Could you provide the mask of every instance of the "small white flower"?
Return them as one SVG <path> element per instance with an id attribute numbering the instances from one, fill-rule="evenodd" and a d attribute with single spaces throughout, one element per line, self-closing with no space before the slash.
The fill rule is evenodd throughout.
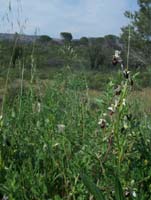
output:
<path id="1" fill-rule="evenodd" d="M 100 119 L 98 123 L 99 126 L 100 124 L 101 126 L 102 122 L 106 122 L 106 120 L 104 119 Z"/>
<path id="2" fill-rule="evenodd" d="M 60 143 L 56 143 L 51 147 L 57 147 L 59 144 Z"/>
<path id="3" fill-rule="evenodd" d="M 58 131 L 59 133 L 63 133 L 65 129 L 65 125 L 63 124 L 58 124 L 57 127 L 58 127 Z"/>
<path id="4" fill-rule="evenodd" d="M 106 126 L 106 120 L 104 119 L 100 119 L 98 123 L 99 126 L 100 124 L 101 128 L 105 128 Z"/>
<path id="5" fill-rule="evenodd" d="M 132 195 L 135 199 L 137 196 L 137 195 L 135 191 L 134 192 L 133 190 Z"/>
<path id="6" fill-rule="evenodd" d="M 4 118 L 2 117 L 4 116 L 0 115 L 0 121 Z"/>
<path id="7" fill-rule="evenodd" d="M 103 113 L 103 116 L 106 117 L 107 115 L 107 113 Z"/>
<path id="8" fill-rule="evenodd" d="M 125 70 L 123 72 L 124 77 L 127 79 L 129 78 L 130 72 L 131 71 Z"/>
<path id="9" fill-rule="evenodd" d="M 109 106 L 108 109 L 109 110 L 111 115 L 115 113 L 115 110 L 116 108 L 114 104 L 111 104 L 110 108 Z"/>
<path id="10" fill-rule="evenodd" d="M 110 106 L 109 108 L 108 106 L 108 110 L 114 112 L 114 108 Z"/>
<path id="11" fill-rule="evenodd" d="M 117 50 L 115 50 L 115 57 L 118 58 L 120 57 L 121 51 Z"/>

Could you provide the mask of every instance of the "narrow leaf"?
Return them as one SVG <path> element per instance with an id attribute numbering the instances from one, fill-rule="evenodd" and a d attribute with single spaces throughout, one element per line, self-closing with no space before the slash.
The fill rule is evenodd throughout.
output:
<path id="1" fill-rule="evenodd" d="M 116 200 L 124 200 L 125 199 L 123 194 L 123 190 L 120 182 L 118 178 L 116 176 L 115 178 L 115 196 Z"/>
<path id="2" fill-rule="evenodd" d="M 105 199 L 98 187 L 97 187 L 89 177 L 83 174 L 82 173 L 81 177 L 85 186 L 86 186 L 89 192 L 94 196 L 96 200 L 105 200 Z"/>

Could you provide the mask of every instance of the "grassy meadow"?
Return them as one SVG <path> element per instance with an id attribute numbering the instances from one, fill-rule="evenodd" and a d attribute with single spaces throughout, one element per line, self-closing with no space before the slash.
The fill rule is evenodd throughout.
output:
<path id="1" fill-rule="evenodd" d="M 119 37 L 112 35 L 96 38 L 82 38 L 78 40 L 72 40 L 70 33 L 71 41 L 62 40 L 58 42 L 46 36 L 41 37 L 32 43 L 21 42 L 17 33 L 12 41 L 4 40 L 0 41 L 0 152 L 0 200 L 151 200 L 151 122 L 151 77 L 150 64 L 145 53 L 145 67 L 142 67 L 142 53 L 134 59 L 130 50 L 130 57 L 127 56 L 127 47 L 123 46 Z M 112 57 L 116 49 L 121 50 L 123 47 L 123 51 L 121 55 L 125 65 L 125 70 L 121 70 L 121 65 L 112 65 Z M 146 43 L 136 45 L 134 38 L 132 36 L 132 45 L 138 49 Z M 126 63 L 126 57 L 130 58 L 128 67 Z M 128 36 L 126 31 L 126 39 Z"/>
<path id="2" fill-rule="evenodd" d="M 73 59 L 68 59 L 66 65 L 60 68 L 54 67 L 37 67 L 33 54 L 31 56 L 31 63 L 30 67 L 25 67 L 24 62 L 19 61 L 15 67 L 10 66 L 6 67 L 2 63 L 0 74 L 1 111 L 0 122 L 0 199 L 19 200 L 87 200 L 125 200 L 123 199 L 149 200 L 151 196 L 151 159 L 150 155 L 151 147 L 151 137 L 150 133 L 151 129 L 150 121 L 151 108 L 150 104 L 151 98 L 151 89 L 149 84 L 144 85 L 148 80 L 145 75 L 141 73 L 135 76 L 136 72 L 132 71 L 130 77 L 125 78 L 119 68 L 107 71 L 95 70 L 75 69 L 73 63 Z M 119 92 L 115 89 L 120 86 Z M 134 83 L 132 86 L 131 81 L 132 79 Z"/>

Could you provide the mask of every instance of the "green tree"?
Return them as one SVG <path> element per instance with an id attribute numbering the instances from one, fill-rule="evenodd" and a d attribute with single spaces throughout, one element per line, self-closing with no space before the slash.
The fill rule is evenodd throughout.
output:
<path id="1" fill-rule="evenodd" d="M 81 39 L 80 37 L 80 42 L 79 40 L 80 44 L 84 45 L 88 45 L 89 41 L 90 40 L 86 37 L 82 37 Z"/>
<path id="2" fill-rule="evenodd" d="M 72 34 L 68 32 L 61 32 L 60 35 L 62 39 L 66 42 L 71 42 L 73 38 Z"/>
<path id="3" fill-rule="evenodd" d="M 122 28 L 122 35 L 121 37 L 125 45 L 125 52 L 127 52 L 129 33 L 130 31 L 130 42 L 131 40 L 130 47 L 130 64 L 133 66 L 145 66 L 151 63 L 151 16 L 151 0 L 138 0 L 138 3 L 139 9 L 133 13 L 132 13 L 128 11 L 125 12 L 125 16 L 130 19 L 130 23 L 129 26 Z"/>
<path id="4" fill-rule="evenodd" d="M 41 35 L 38 40 L 38 42 L 45 43 L 52 41 L 52 38 L 46 35 Z"/>

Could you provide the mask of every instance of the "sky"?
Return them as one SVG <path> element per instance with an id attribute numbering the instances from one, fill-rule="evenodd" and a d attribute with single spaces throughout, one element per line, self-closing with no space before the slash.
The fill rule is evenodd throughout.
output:
<path id="1" fill-rule="evenodd" d="M 122 27 L 128 24 L 128 20 L 124 16 L 124 12 L 127 10 L 133 11 L 138 9 L 137 0 L 0 0 L 1 7 L 0 8 L 0 32 L 6 33 L 23 32 L 23 33 L 33 35 L 33 34 L 48 35 L 55 38 L 59 38 L 60 32 L 71 32 L 74 38 L 79 38 L 84 36 L 89 37 L 100 37 L 108 34 L 112 34 L 119 35 Z"/>

